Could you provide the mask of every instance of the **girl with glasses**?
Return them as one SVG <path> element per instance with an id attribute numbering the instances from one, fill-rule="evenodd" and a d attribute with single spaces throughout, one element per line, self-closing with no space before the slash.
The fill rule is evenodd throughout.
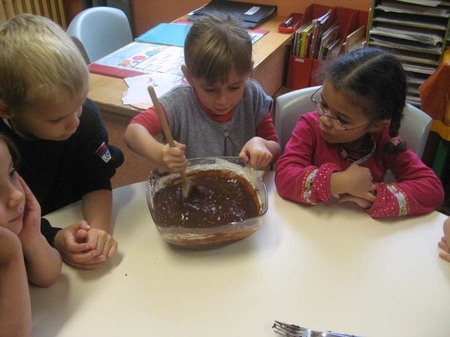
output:
<path id="1" fill-rule="evenodd" d="M 298 203 L 314 205 L 336 199 L 340 202 L 353 202 L 363 208 L 374 218 L 430 213 L 443 202 L 444 194 L 441 182 L 430 168 L 425 165 L 406 145 L 398 135 L 406 98 L 406 83 L 405 76 L 401 63 L 392 55 L 385 51 L 375 48 L 363 48 L 343 55 L 330 64 L 323 72 L 323 86 L 310 97 L 316 105 L 316 112 L 307 113 L 300 117 L 283 154 L 277 162 L 275 179 L 278 192 L 284 198 Z M 396 179 L 396 183 L 384 184 L 383 180 L 389 168 Z"/>

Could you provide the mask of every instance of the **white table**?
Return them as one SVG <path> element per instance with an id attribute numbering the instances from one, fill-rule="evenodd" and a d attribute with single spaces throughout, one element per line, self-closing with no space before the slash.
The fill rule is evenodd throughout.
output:
<path id="1" fill-rule="evenodd" d="M 77 270 L 64 265 L 61 277 L 55 285 L 47 289 L 32 287 L 33 337 L 65 336 L 112 336 L 255 337 L 277 337 L 271 327 L 274 320 L 304 325 L 308 327 L 376 337 L 390 336 L 450 336 L 450 264 L 439 259 L 437 246 L 445 216 L 437 212 L 428 215 L 387 221 L 376 221 L 359 209 L 334 205 L 310 207 L 302 206 L 281 199 L 276 192 L 272 172 L 264 177 L 269 193 L 269 210 L 259 231 L 243 241 L 216 250 L 196 251 L 175 248 L 165 243 L 159 235 L 150 217 L 145 198 L 145 183 L 139 183 L 114 190 L 116 222 L 114 232 L 119 244 L 119 253 L 107 266 L 95 271 Z M 60 222 L 67 224 L 81 217 L 76 204 L 48 216 L 55 226 Z"/>

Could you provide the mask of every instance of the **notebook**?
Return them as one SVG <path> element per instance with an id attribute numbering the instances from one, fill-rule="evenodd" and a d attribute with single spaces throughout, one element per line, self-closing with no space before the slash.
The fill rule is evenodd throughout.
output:
<path id="1" fill-rule="evenodd" d="M 183 47 L 185 39 L 191 27 L 191 24 L 177 23 L 161 23 L 148 31 L 144 33 L 135 39 L 135 41 L 142 42 L 160 44 L 170 45 L 174 46 Z"/>
<path id="2" fill-rule="evenodd" d="M 267 5 L 234 1 L 220 0 L 213 0 L 203 7 L 192 12 L 189 16 L 189 20 L 194 20 L 203 15 L 216 12 L 230 15 L 239 19 L 243 22 L 244 26 L 248 28 L 252 28 L 275 15 L 277 11 L 277 6 L 273 5 Z"/>

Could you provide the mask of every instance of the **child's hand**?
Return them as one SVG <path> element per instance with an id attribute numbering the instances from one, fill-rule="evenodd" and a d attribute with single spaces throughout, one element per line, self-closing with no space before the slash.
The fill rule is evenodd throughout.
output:
<path id="1" fill-rule="evenodd" d="M 102 230 L 94 228 L 92 228 L 88 231 L 78 231 L 76 235 L 78 242 L 87 242 L 92 249 L 96 251 L 99 257 L 103 256 L 105 261 L 113 257 L 117 250 L 118 244 L 116 240 L 108 233 Z"/>
<path id="2" fill-rule="evenodd" d="M 95 269 L 101 266 L 106 260 L 105 256 L 101 255 L 95 251 L 87 239 L 88 233 L 93 229 L 83 220 L 63 229 L 56 234 L 54 241 L 54 246 L 60 253 L 63 260 L 68 264 L 75 267 L 83 269 Z"/>
<path id="3" fill-rule="evenodd" d="M 441 239 L 438 245 L 444 252 L 440 252 L 439 255 L 441 258 L 449 262 L 450 262 L 450 217 L 448 217 L 443 226 L 444 235 Z"/>
<path id="4" fill-rule="evenodd" d="M 354 196 L 350 194 L 342 194 L 344 195 L 340 195 L 339 200 L 340 203 L 347 202 L 352 202 L 356 204 L 362 208 L 364 208 L 366 209 L 371 207 L 373 203 L 373 202 L 366 199 L 361 198 Z"/>
<path id="5" fill-rule="evenodd" d="M 22 229 L 18 235 L 22 243 L 23 254 L 26 261 L 27 275 L 30 282 L 38 286 L 47 287 L 55 283 L 60 274 L 61 266 L 61 258 L 59 253 L 49 245 L 47 241 L 41 233 L 41 209 L 37 200 L 23 179 L 19 177 L 25 196 L 25 206 Z"/>
<path id="6" fill-rule="evenodd" d="M 20 183 L 24 191 L 25 197 L 25 207 L 23 221 L 23 226 L 21 232 L 19 233 L 19 237 L 23 245 L 37 238 L 41 238 L 40 224 L 41 220 L 41 208 L 37 200 L 24 180 L 20 176 L 19 179 Z"/>
<path id="7" fill-rule="evenodd" d="M 376 186 L 372 183 L 372 176 L 370 170 L 352 163 L 345 171 L 333 173 L 331 177 L 331 193 L 335 195 L 349 194 L 356 197 L 372 202 L 376 199 L 375 195 L 372 193 L 376 190 Z"/>
<path id="8" fill-rule="evenodd" d="M 246 162 L 250 161 L 253 167 L 257 169 L 263 169 L 269 165 L 273 161 L 273 156 L 269 149 L 265 146 L 265 140 L 259 137 L 254 137 L 248 141 L 244 146 L 240 152 L 239 157 Z"/>
<path id="9" fill-rule="evenodd" d="M 186 145 L 179 143 L 175 141 L 176 147 L 172 147 L 167 144 L 162 147 L 161 152 L 161 160 L 170 172 L 179 172 L 184 171 L 187 165 L 187 161 L 184 152 L 186 148 Z"/>

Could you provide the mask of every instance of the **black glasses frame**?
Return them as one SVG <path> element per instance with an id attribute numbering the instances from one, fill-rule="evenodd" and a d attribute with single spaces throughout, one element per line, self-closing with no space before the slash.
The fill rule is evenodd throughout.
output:
<path id="1" fill-rule="evenodd" d="M 323 87 L 319 87 L 311 96 L 310 98 L 312 102 L 316 105 L 318 115 L 321 117 L 323 116 L 328 118 L 331 121 L 334 128 L 341 131 L 352 131 L 360 128 L 365 127 L 371 124 L 371 122 L 369 122 L 360 126 L 349 128 L 346 124 L 341 122 L 338 118 L 330 114 L 330 111 L 324 108 L 321 102 L 318 102 L 314 97 L 322 88 Z"/>

